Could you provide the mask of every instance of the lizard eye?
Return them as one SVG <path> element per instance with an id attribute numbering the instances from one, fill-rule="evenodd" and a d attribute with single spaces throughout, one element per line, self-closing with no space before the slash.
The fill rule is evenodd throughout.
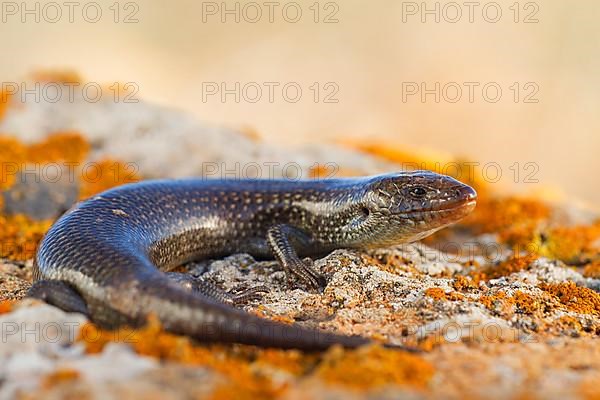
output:
<path id="1" fill-rule="evenodd" d="M 426 196 L 428 192 L 427 189 L 421 186 L 416 186 L 409 189 L 409 194 L 413 197 L 418 199 L 422 198 Z"/>

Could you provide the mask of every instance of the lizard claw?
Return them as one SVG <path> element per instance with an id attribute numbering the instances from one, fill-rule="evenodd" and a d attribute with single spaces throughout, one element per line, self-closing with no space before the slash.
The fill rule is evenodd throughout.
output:
<path id="1" fill-rule="evenodd" d="M 313 260 L 309 258 L 306 258 L 301 261 L 300 260 L 292 265 L 290 265 L 288 276 L 288 281 L 293 283 L 299 280 L 309 289 L 320 289 L 326 286 L 326 282 L 323 276 L 315 270 Z"/>

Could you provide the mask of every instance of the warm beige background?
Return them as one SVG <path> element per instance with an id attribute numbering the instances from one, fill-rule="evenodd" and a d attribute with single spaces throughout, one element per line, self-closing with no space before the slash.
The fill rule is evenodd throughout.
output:
<path id="1" fill-rule="evenodd" d="M 97 82 L 134 81 L 140 88 L 140 97 L 193 112 L 203 119 L 221 124 L 255 128 L 262 136 L 277 142 L 301 142 L 348 137 L 379 136 L 414 147 L 426 147 L 462 154 L 481 162 L 497 161 L 508 175 L 513 162 L 536 162 L 539 166 L 538 177 L 542 185 L 556 185 L 595 204 L 600 203 L 600 114 L 600 4 L 597 0 L 559 1 L 536 1 L 538 23 L 514 23 L 513 0 L 497 2 L 503 13 L 499 23 L 486 22 L 482 16 L 483 2 L 475 9 L 474 22 L 469 23 L 465 5 L 461 21 L 435 23 L 432 16 L 423 24 L 419 15 L 407 17 L 407 22 L 402 22 L 403 1 L 338 0 L 337 24 L 314 23 L 310 7 L 315 1 L 298 1 L 304 13 L 299 23 L 287 23 L 280 12 L 285 2 L 278 3 L 273 24 L 267 21 L 266 9 L 261 23 L 235 22 L 232 16 L 223 24 L 218 16 L 209 16 L 203 23 L 203 1 L 138 1 L 137 24 L 113 23 L 112 0 L 100 3 L 104 13 L 99 23 L 86 23 L 76 9 L 74 23 L 69 23 L 66 14 L 57 24 L 42 20 L 37 24 L 30 15 L 24 24 L 18 16 L 4 15 L 6 22 L 0 23 L 0 45 L 3 53 L 0 74 L 4 82 L 22 79 L 26 72 L 40 68 L 74 68 L 86 78 Z M 305 92 L 299 103 L 288 103 L 276 92 L 275 102 L 236 103 L 231 96 L 223 104 L 216 96 L 202 102 L 202 82 L 257 83 L 270 82 L 297 82 Z M 461 101 L 435 103 L 430 95 L 424 104 L 415 95 L 407 102 L 402 102 L 402 82 L 426 82 L 431 88 L 435 82 L 497 82 L 504 91 L 499 103 L 487 103 L 477 90 L 473 104 L 466 101 L 466 87 Z M 334 82 L 339 86 L 338 104 L 313 103 L 309 87 L 314 82 Z M 515 82 L 538 84 L 537 104 L 514 103 L 509 87 Z M 522 1 L 520 20 L 534 8 Z M 323 18 L 326 0 L 320 3 Z M 122 18 L 126 2 L 120 2 Z M 436 2 L 428 1 L 427 8 L 433 8 Z M 440 1 L 440 9 L 450 2 Z"/>

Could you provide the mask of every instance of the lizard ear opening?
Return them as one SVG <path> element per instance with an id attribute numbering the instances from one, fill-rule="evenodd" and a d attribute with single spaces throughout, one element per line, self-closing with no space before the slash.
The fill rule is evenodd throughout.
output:
<path id="1" fill-rule="evenodd" d="M 354 214 L 350 220 L 348 224 L 350 228 L 355 229 L 360 227 L 368 220 L 371 215 L 371 211 L 366 205 L 362 205 L 354 209 L 353 214 Z"/>
<path id="2" fill-rule="evenodd" d="M 371 212 L 369 208 L 365 206 L 362 206 L 360 209 L 360 211 L 362 215 L 364 218 L 365 219 L 369 217 Z"/>

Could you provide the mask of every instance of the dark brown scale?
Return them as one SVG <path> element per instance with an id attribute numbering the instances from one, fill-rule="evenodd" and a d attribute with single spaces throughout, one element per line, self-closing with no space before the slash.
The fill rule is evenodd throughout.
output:
<path id="1" fill-rule="evenodd" d="M 82 312 L 101 325 L 113 327 L 123 324 L 141 325 L 151 312 L 158 317 L 165 329 L 206 341 L 237 342 L 268 347 L 311 349 L 323 349 L 335 343 L 354 348 L 369 341 L 363 338 L 342 336 L 269 321 L 250 315 L 223 303 L 221 297 L 186 290 L 174 280 L 166 278 L 165 272 L 188 261 L 218 257 L 235 253 L 248 253 L 256 257 L 277 259 L 291 279 L 310 287 L 324 285 L 322 277 L 301 257 L 319 255 L 338 248 L 366 248 L 417 240 L 463 217 L 474 207 L 475 193 L 471 188 L 451 178 L 422 171 L 349 179 L 302 181 L 272 180 L 179 180 L 149 181 L 115 188 L 77 205 L 55 223 L 40 244 L 36 259 L 35 283 L 30 294 L 67 310 Z M 442 204 L 447 211 L 435 212 Z"/>

